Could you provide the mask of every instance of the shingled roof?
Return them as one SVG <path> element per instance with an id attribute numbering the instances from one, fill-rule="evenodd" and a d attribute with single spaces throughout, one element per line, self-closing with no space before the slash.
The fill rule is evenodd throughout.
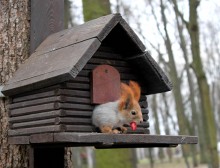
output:
<path id="1" fill-rule="evenodd" d="M 126 58 L 124 58 L 136 66 L 137 70 L 142 74 L 144 80 L 146 80 L 146 86 L 154 86 L 149 90 L 148 94 L 158 93 L 171 90 L 172 86 L 171 83 L 163 72 L 152 58 L 148 52 L 145 52 L 145 47 L 143 44 L 134 32 L 121 16 L 120 14 L 110 14 L 75 27 L 61 31 L 51 35 L 45 39 L 31 56 L 19 68 L 5 86 L 2 92 L 6 95 L 13 95 L 52 85 L 70 80 L 76 78 L 78 74 L 98 49 L 102 43 L 112 43 L 113 46 L 121 50 Z"/>

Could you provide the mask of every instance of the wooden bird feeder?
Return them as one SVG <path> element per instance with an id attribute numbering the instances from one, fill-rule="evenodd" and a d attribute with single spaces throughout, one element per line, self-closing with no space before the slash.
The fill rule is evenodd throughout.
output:
<path id="1" fill-rule="evenodd" d="M 2 91 L 5 95 L 10 97 L 9 111 L 9 118 L 10 128 L 8 132 L 9 139 L 9 143 L 14 144 L 49 145 L 74 146 L 94 146 L 98 148 L 139 147 L 172 147 L 181 144 L 193 144 L 198 142 L 197 137 L 184 135 L 177 136 L 163 135 L 151 135 L 149 131 L 149 123 L 147 95 L 170 91 L 173 86 L 163 71 L 154 60 L 149 53 L 145 51 L 145 47 L 134 32 L 121 16 L 120 14 L 112 14 L 88 22 L 70 29 L 67 29 L 51 35 L 46 38 L 29 58 L 19 68 L 5 86 Z M 91 118 L 94 107 L 97 104 L 117 100 L 120 90 L 120 81 L 127 82 L 130 80 L 138 81 L 142 89 L 140 103 L 142 110 L 144 121 L 134 132 L 129 128 L 127 134 L 103 134 L 98 132 L 96 128 L 92 125 Z"/>

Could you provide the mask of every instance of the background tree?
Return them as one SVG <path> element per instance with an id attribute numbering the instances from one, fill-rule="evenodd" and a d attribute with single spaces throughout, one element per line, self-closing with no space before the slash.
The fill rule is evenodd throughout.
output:
<path id="1" fill-rule="evenodd" d="M 11 1 L 5 0 L 1 0 L 0 3 L 0 74 L 0 85 L 4 85 L 13 74 L 17 70 L 19 66 L 24 60 L 28 58 L 29 54 L 29 47 L 30 17 L 30 0 L 17 0 Z M 20 167 L 24 168 L 28 167 L 28 147 L 23 145 L 8 145 L 7 131 L 9 127 L 8 120 L 8 108 L 7 110 L 8 98 L 0 98 L 0 159 L 0 167 L 5 168 L 9 167 L 20 168 Z"/>
<path id="2" fill-rule="evenodd" d="M 197 10 L 199 5 L 200 5 L 200 1 L 194 0 L 189 0 L 189 21 L 187 21 L 183 18 L 183 14 L 179 11 L 177 4 L 175 0 L 173 0 L 173 3 L 181 18 L 186 25 L 188 32 L 190 36 L 191 46 L 192 57 L 193 57 L 192 67 L 195 73 L 197 79 L 201 101 L 201 105 L 203 124 L 205 142 L 207 143 L 207 152 L 206 152 L 209 165 L 210 166 L 214 168 L 218 168 L 219 166 L 219 162 L 217 148 L 217 143 L 216 128 L 213 109 L 212 108 L 210 93 L 209 85 L 208 84 L 206 75 L 204 71 L 203 65 L 200 52 L 199 25 L 198 20 L 198 14 Z"/>
<path id="3" fill-rule="evenodd" d="M 110 1 L 108 0 L 82 0 L 83 4 L 83 12 L 84 20 L 85 22 L 90 20 L 95 19 L 97 18 L 111 13 L 110 5 Z"/>

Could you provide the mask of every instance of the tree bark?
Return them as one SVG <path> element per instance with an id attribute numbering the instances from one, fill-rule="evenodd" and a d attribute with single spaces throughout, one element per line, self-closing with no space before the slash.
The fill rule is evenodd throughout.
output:
<path id="1" fill-rule="evenodd" d="M 0 81 L 0 85 L 4 85 L 13 74 L 17 70 L 19 66 L 29 55 L 30 19 L 30 9 L 28 0 L 17 0 L 11 1 L 5 0 L 1 0 L 0 3 L 0 56 L 0 74 L 1 72 Z M 0 167 L 5 168 L 9 167 L 16 168 L 21 167 L 23 168 L 28 167 L 28 147 L 20 145 L 9 145 L 8 142 L 7 131 L 9 127 L 8 120 L 8 111 L 7 106 L 8 102 L 8 98 L 0 98 L 0 136 Z"/>

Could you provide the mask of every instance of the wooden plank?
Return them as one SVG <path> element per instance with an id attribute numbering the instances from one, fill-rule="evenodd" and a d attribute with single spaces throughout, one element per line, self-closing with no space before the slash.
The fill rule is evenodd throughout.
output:
<path id="1" fill-rule="evenodd" d="M 120 53 L 116 53 L 112 51 L 112 52 L 107 51 L 109 50 L 105 51 L 101 51 L 101 49 L 99 49 L 103 46 L 101 44 L 101 46 L 96 52 L 92 58 L 98 58 L 111 60 L 115 60 L 124 61 L 124 60 L 121 54 Z"/>
<path id="2" fill-rule="evenodd" d="M 69 89 L 71 89 L 84 90 L 89 91 L 90 89 L 90 84 L 84 83 L 77 83 L 74 81 L 70 81 L 66 83 L 66 88 Z M 84 70 L 83 70 L 79 73 L 84 72 Z M 77 76 L 76 78 L 78 78 Z M 74 83 L 71 83 L 72 82 Z"/>
<path id="3" fill-rule="evenodd" d="M 43 112 L 46 111 L 51 111 L 55 110 L 59 108 L 58 103 L 54 102 L 52 103 L 51 103 L 39 105 L 27 107 L 16 109 L 14 109 L 10 110 L 10 115 L 13 116 L 17 116 L 26 115 L 30 114 Z"/>
<path id="4" fill-rule="evenodd" d="M 53 143 L 54 139 L 53 133 L 43 133 L 39 134 L 36 134 L 30 135 L 30 142 L 33 143 L 51 143 L 49 142 Z"/>
<path id="5" fill-rule="evenodd" d="M 56 125 L 52 126 L 44 126 L 40 127 L 28 128 L 24 128 L 12 130 L 10 129 L 8 132 L 8 136 L 18 136 L 27 135 L 39 133 L 43 133 L 56 132 L 61 132 L 66 130 L 65 126 L 63 125 Z"/>
<path id="6" fill-rule="evenodd" d="M 17 109 L 27 107 L 33 106 L 46 104 L 50 103 L 59 102 L 74 103 L 87 104 L 91 104 L 91 102 L 90 98 L 83 98 L 75 96 L 76 97 L 72 97 L 61 95 L 63 96 L 50 97 L 46 98 L 38 99 L 27 101 L 11 104 L 10 103 L 9 108 L 10 110 Z"/>
<path id="7" fill-rule="evenodd" d="M 59 108 L 73 110 L 80 110 L 91 111 L 95 108 L 93 107 L 95 106 L 84 104 L 70 103 L 58 103 Z"/>
<path id="8" fill-rule="evenodd" d="M 15 117 L 13 116 L 9 118 L 9 123 L 15 123 L 24 122 L 33 121 L 45 119 L 54 118 L 60 116 L 64 116 L 66 115 L 64 110 L 55 110 L 53 111 L 45 112 L 33 114 L 28 115 L 24 115 Z"/>
<path id="9" fill-rule="evenodd" d="M 51 91 L 47 91 L 45 92 L 32 94 L 24 96 L 14 97 L 12 101 L 13 101 L 13 103 L 21 102 L 26 101 L 37 99 L 39 99 L 49 97 L 55 96 L 57 94 L 57 90 L 53 90 Z"/>
<path id="10" fill-rule="evenodd" d="M 129 145 L 136 144 L 143 144 L 141 145 L 148 144 L 156 147 L 158 145 L 166 145 L 171 144 L 169 145 L 188 144 L 197 144 L 198 142 L 198 137 L 194 136 L 179 135 L 179 136 L 162 135 L 158 135 L 138 134 L 113 134 L 93 133 L 74 133 L 65 132 L 61 133 L 54 133 L 54 142 L 61 143 L 81 143 L 102 144 L 131 144 Z"/>
<path id="11" fill-rule="evenodd" d="M 141 108 L 147 108 L 148 106 L 148 105 L 147 101 L 142 101 L 140 102 L 139 103 Z"/>
<path id="12" fill-rule="evenodd" d="M 116 67 L 116 68 L 120 73 L 124 73 L 122 72 L 126 73 L 130 73 L 131 71 L 131 69 L 130 68 L 122 67 Z M 86 70 L 91 70 L 95 68 L 96 66 L 97 68 L 97 65 L 91 64 L 89 64 L 89 63 L 85 65 L 84 68 Z"/>
<path id="13" fill-rule="evenodd" d="M 87 111 L 83 110 L 79 111 L 81 110 L 64 110 L 65 112 L 65 116 L 80 117 L 88 117 L 86 118 L 92 117 L 92 111 Z"/>
<path id="14" fill-rule="evenodd" d="M 129 65 L 126 61 L 116 60 L 112 59 L 112 60 L 109 59 L 95 58 L 94 57 L 88 61 L 88 63 L 93 64 L 97 65 L 96 64 L 100 65 L 101 64 L 105 64 L 117 67 L 129 67 Z"/>
<path id="15" fill-rule="evenodd" d="M 63 29 L 64 27 L 64 2 L 59 0 L 47 1 L 39 1 L 31 0 L 31 20 L 30 18 L 31 24 L 31 33 L 30 44 L 31 54 L 38 46 L 47 36 L 51 34 L 59 31 Z M 41 6 L 46 6 L 44 7 Z"/>
<path id="16" fill-rule="evenodd" d="M 26 79 L 23 80 L 25 77 L 18 77 L 18 80 L 21 80 L 11 83 L 6 83 L 6 84 L 2 91 L 5 95 L 10 96 L 27 92 L 41 88 L 47 87 L 48 86 L 53 85 L 58 83 L 58 81 L 61 83 L 68 80 L 72 79 L 72 74 L 70 74 L 71 68 L 69 67 L 61 69 L 47 73 L 42 72 L 42 74 L 41 75 Z M 17 77 L 16 73 L 20 70 L 22 65 L 25 66 L 27 65 L 22 64 L 19 68 L 15 73 L 16 76 L 13 77 Z M 27 67 L 24 71 L 30 71 L 28 70 L 32 68 L 31 67 Z M 27 63 L 28 64 L 27 60 L 25 63 L 25 64 Z M 10 78 L 13 79 L 15 78 Z"/>
<path id="17" fill-rule="evenodd" d="M 11 124 L 11 127 L 9 128 L 14 129 L 27 128 L 36 127 L 45 126 L 59 124 L 59 122 L 56 122 L 60 119 L 56 118 L 52 118 L 50 119 L 38 120 L 26 122 L 15 123 Z"/>
<path id="18" fill-rule="evenodd" d="M 25 144 L 29 144 L 29 136 L 19 136 L 17 137 L 8 137 L 8 143 L 12 145 L 17 144 L 24 145 Z"/>
<path id="19" fill-rule="evenodd" d="M 143 114 L 143 121 L 145 122 L 149 120 L 149 115 L 147 114 Z"/>
<path id="20" fill-rule="evenodd" d="M 143 115 L 144 114 L 148 114 L 149 112 L 149 110 L 147 109 L 141 109 Z"/>
<path id="21" fill-rule="evenodd" d="M 92 119 L 90 118 L 81 118 L 77 117 L 79 118 L 65 117 L 60 117 L 56 119 L 56 122 L 59 124 L 74 125 L 92 125 Z"/>
<path id="22" fill-rule="evenodd" d="M 59 92 L 59 94 L 67 96 L 73 96 L 71 97 L 76 96 L 82 98 L 90 98 L 90 92 L 88 91 L 72 90 L 68 89 L 60 89 Z"/>
<path id="23" fill-rule="evenodd" d="M 87 125 L 65 125 L 66 127 L 66 131 L 69 132 L 94 132 L 96 130 L 94 126 L 90 125 L 91 126 Z"/>
<path id="24" fill-rule="evenodd" d="M 53 85 L 39 89 L 23 93 L 16 95 L 11 96 L 14 98 L 20 97 L 24 97 L 29 95 L 33 95 L 45 92 L 47 92 L 59 89 L 60 88 L 65 87 L 65 83 L 58 83 L 60 84 Z M 13 103 L 12 101 L 11 103 Z"/>
<path id="25" fill-rule="evenodd" d="M 21 102 L 10 104 L 8 105 L 10 106 L 8 106 L 10 110 L 15 109 L 26 107 L 37 105 L 45 104 L 48 103 L 57 102 L 61 102 L 64 98 L 60 96 L 55 96 L 51 97 L 44 98 L 38 99 L 36 99 L 28 101 Z"/>
<path id="26" fill-rule="evenodd" d="M 128 128 L 127 133 L 128 134 L 149 134 L 150 133 L 149 129 L 140 127 L 139 127 L 134 131 L 130 129 L 132 128 Z"/>
<path id="27" fill-rule="evenodd" d="M 72 97 L 67 96 L 63 97 L 64 102 L 63 100 L 63 102 L 70 103 L 74 103 L 85 104 L 90 105 L 91 103 L 91 102 L 90 98 L 86 98 L 76 97 Z"/>
<path id="28" fill-rule="evenodd" d="M 72 80 L 72 81 L 80 83 L 83 83 L 90 84 L 90 78 L 89 77 L 85 77 L 77 76 L 77 77 Z"/>

